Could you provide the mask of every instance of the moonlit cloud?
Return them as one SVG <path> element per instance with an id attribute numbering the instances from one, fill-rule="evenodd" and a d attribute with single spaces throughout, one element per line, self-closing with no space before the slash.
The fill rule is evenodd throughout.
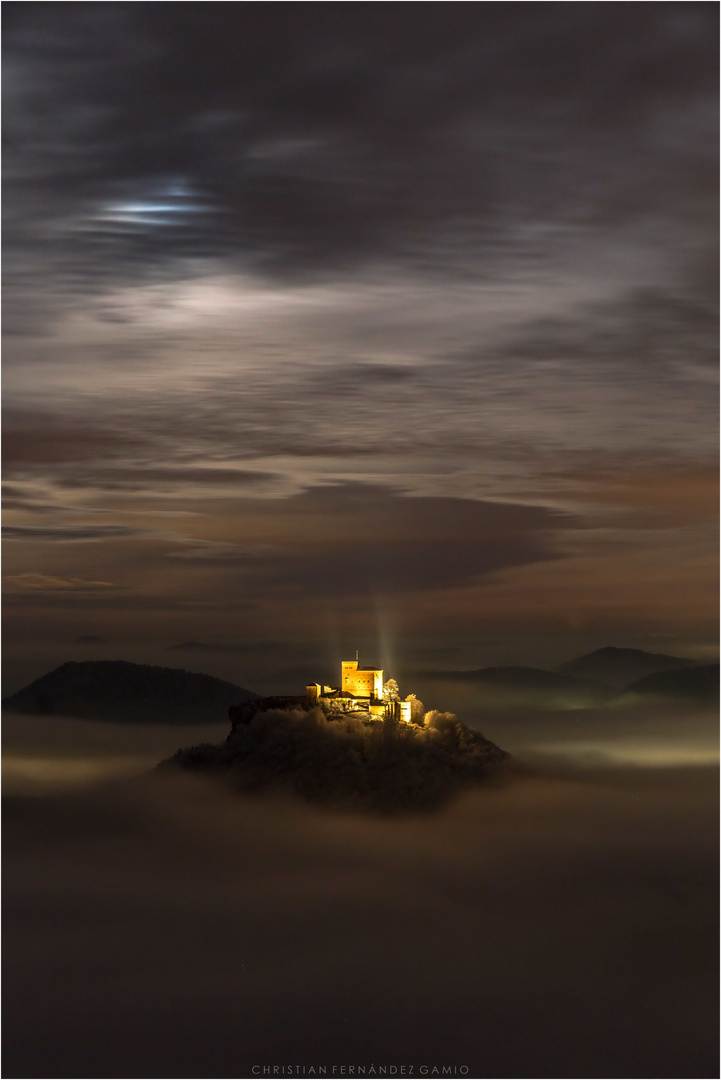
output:
<path id="1" fill-rule="evenodd" d="M 454 794 L 434 755 L 395 769 L 388 729 L 339 749 L 333 723 L 299 738 L 309 717 L 261 718 L 263 754 L 242 736 L 240 777 L 263 784 L 301 767 L 313 796 L 330 785 L 347 794 L 366 754 L 375 754 L 394 819 L 316 809 L 270 787 L 257 797 L 153 768 L 184 744 L 225 743 L 229 724 L 190 728 L 11 714 L 4 723 L 6 1073 L 15 1076 L 239 1076 L 258 1063 L 467 1064 L 469 1076 L 717 1076 L 715 972 L 708 947 L 717 925 L 717 724 L 705 699 L 639 701 L 596 685 L 578 695 L 549 671 L 607 645 L 712 662 L 718 651 L 718 8 L 708 3 L 367 4 L 89 3 L 5 3 L 3 10 L 4 695 L 69 662 L 122 661 L 207 672 L 261 694 L 300 694 L 310 679 L 335 685 L 342 656 L 380 666 L 436 715 L 434 740 L 468 739 L 449 711 L 513 756 L 503 780 L 411 814 L 409 792 Z M 512 688 L 484 699 L 469 671 L 521 665 L 543 668 L 554 693 Z"/>
<path id="2" fill-rule="evenodd" d="M 717 147 L 716 14 L 708 5 L 534 5 L 517 20 L 501 5 L 425 6 L 411 33 L 399 7 L 358 14 L 349 4 L 321 25 L 300 4 L 284 12 L 231 5 L 10 5 L 5 20 L 5 463 L 9 574 L 122 581 L 125 602 L 159 610 L 214 610 L 248 602 L 267 612 L 247 635 L 294 638 L 295 616 L 282 612 L 283 589 L 303 595 L 320 651 L 336 617 L 365 633 L 379 602 L 357 583 L 375 580 L 405 612 L 399 624 L 423 637 L 441 618 L 473 641 L 487 641 L 486 618 L 505 619 L 508 647 L 545 610 L 535 649 L 556 643 L 560 662 L 573 627 L 641 646 L 677 619 L 690 650 L 707 650 L 715 575 L 709 570 L 711 475 L 716 459 Z M 517 508 L 499 533 L 477 543 L 453 513 L 452 500 Z M 440 537 L 424 518 L 407 537 L 388 536 L 384 506 L 399 494 L 450 522 Z M 377 492 L 364 514 L 378 521 L 375 537 L 358 536 L 359 517 L 339 495 L 350 484 Z M 162 633 L 171 640 L 216 640 L 215 627 L 200 620 Z M 320 491 L 340 498 L 333 512 L 318 509 Z M 706 575 L 709 608 L 698 602 Z"/>

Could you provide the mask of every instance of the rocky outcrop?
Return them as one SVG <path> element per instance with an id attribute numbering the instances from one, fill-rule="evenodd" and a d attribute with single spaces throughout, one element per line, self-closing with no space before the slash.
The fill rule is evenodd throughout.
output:
<path id="1" fill-rule="evenodd" d="M 319 707 L 305 707 L 303 698 L 295 699 L 298 707 L 288 707 L 289 698 L 264 699 L 233 710 L 233 730 L 224 745 L 205 744 L 182 749 L 158 767 L 164 771 L 180 768 L 214 776 L 242 794 L 264 791 L 286 791 L 308 801 L 344 808 L 386 813 L 401 813 L 436 809 L 461 791 L 487 783 L 510 758 L 507 753 L 449 713 L 427 712 L 422 726 L 390 720 L 371 720 L 352 713 L 330 717 Z M 270 701 L 285 702 L 286 708 L 266 708 Z"/>
<path id="2" fill-rule="evenodd" d="M 249 724 L 257 713 L 272 710 L 304 709 L 308 707 L 306 695 L 291 695 L 277 696 L 255 697 L 251 700 L 232 706 L 228 709 L 228 715 L 231 722 L 231 732 L 228 738 L 231 739 L 233 734 L 237 727 Z"/>

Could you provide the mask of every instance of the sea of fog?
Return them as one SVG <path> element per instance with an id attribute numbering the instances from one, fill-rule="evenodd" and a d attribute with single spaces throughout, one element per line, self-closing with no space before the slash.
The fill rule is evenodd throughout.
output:
<path id="1" fill-rule="evenodd" d="M 550 755 L 574 765 L 655 766 L 710 765 L 719 761 L 718 710 L 670 703 L 554 711 L 507 710 L 483 711 L 477 707 L 472 688 L 452 685 L 445 689 L 440 707 L 453 710 L 465 722 L 520 760 L 537 763 Z M 88 721 L 54 716 L 29 716 L 7 713 L 3 721 L 3 789 L 6 794 L 42 794 L 120 776 L 133 776 L 153 768 L 158 761 L 171 755 L 181 746 L 224 742 L 230 729 L 229 723 L 195 725 L 133 724 Z"/>
<path id="2" fill-rule="evenodd" d="M 529 767 L 502 783 L 462 795 L 438 812 L 388 818 L 322 810 L 279 796 L 241 798 L 197 775 L 149 775 L 151 766 L 181 745 L 224 738 L 228 727 L 128 727 L 47 717 L 6 718 L 4 1075 L 10 1077 L 244 1077 L 265 1066 L 360 1066 L 467 1067 L 470 1077 L 716 1077 L 717 1065 L 717 775 L 710 713 L 665 711 L 657 715 L 537 714 L 484 717 L 479 728 Z"/>

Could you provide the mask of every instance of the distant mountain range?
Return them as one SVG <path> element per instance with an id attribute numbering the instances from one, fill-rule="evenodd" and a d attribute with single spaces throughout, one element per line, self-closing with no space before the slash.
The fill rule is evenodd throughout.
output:
<path id="1" fill-rule="evenodd" d="M 26 714 L 61 715 L 86 719 L 132 723 L 213 723 L 228 720 L 228 707 L 257 697 L 252 691 L 211 676 L 178 669 L 136 664 L 124 661 L 67 662 L 3 701 L 4 709 Z"/>
<path id="2" fill-rule="evenodd" d="M 489 667 L 471 670 L 425 672 L 425 678 L 434 683 L 460 683 L 472 686 L 477 703 L 485 709 L 557 710 L 597 708 L 611 702 L 628 704 L 660 697 L 698 701 L 712 700 L 719 690 L 719 665 L 699 665 L 687 659 L 630 649 L 604 648 L 563 665 L 556 671 L 520 666 Z M 56 715 L 129 723 L 218 723 L 228 719 L 228 708 L 258 699 L 254 692 L 211 676 L 178 669 L 136 664 L 124 661 L 67 662 L 2 702 L 6 710 L 27 714 Z"/>
<path id="3" fill-rule="evenodd" d="M 604 647 L 559 666 L 557 670 L 563 674 L 600 681 L 619 688 L 626 687 L 629 683 L 655 673 L 678 670 L 697 666 L 695 661 L 670 655 L 651 653 L 636 649 L 609 647 Z"/>
<path id="4" fill-rule="evenodd" d="M 693 660 L 636 650 L 609 647 L 597 650 L 561 666 L 556 672 L 536 668 L 512 666 L 423 673 L 432 681 L 472 684 L 478 692 L 478 703 L 485 708 L 524 708 L 545 710 L 576 708 L 595 708 L 609 702 L 654 696 L 683 697 L 696 700 L 709 698 L 718 693 L 718 665 L 698 665 Z"/>
<path id="5" fill-rule="evenodd" d="M 711 664 L 681 669 L 655 673 L 644 677 L 630 684 L 625 690 L 624 695 L 633 694 L 647 696 L 679 697 L 701 699 L 712 699 L 719 694 L 719 664 Z"/>

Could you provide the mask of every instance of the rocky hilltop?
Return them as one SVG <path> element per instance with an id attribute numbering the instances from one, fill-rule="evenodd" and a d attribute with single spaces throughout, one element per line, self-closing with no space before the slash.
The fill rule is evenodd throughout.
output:
<path id="1" fill-rule="evenodd" d="M 225 744 L 204 744 L 179 750 L 173 757 L 159 766 L 160 770 L 187 769 L 218 777 L 238 791 L 248 793 L 269 790 L 289 792 L 311 802 L 384 813 L 395 813 L 435 809 L 462 790 L 487 782 L 510 757 L 507 753 L 449 713 L 427 712 L 420 724 L 367 718 L 351 712 L 328 713 L 317 706 L 307 707 L 300 698 L 295 705 L 287 699 L 266 698 L 231 710 L 232 730 Z"/>

